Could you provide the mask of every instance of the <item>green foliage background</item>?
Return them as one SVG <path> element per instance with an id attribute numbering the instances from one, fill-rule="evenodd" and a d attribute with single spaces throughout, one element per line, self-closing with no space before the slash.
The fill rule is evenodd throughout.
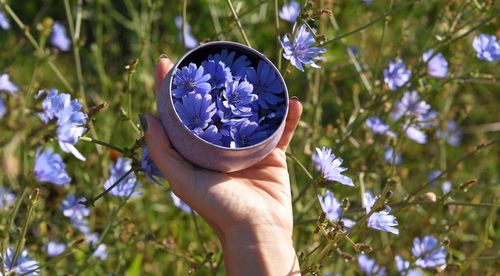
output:
<path id="1" fill-rule="evenodd" d="M 338 199 L 349 198 L 351 206 L 345 216 L 354 219 L 362 218 L 361 197 L 363 188 L 378 194 L 387 189 L 394 191 L 388 202 L 399 222 L 400 236 L 363 228 L 349 236 L 354 243 L 362 243 L 373 248 L 369 256 L 395 273 L 394 255 L 399 254 L 410 260 L 413 237 L 432 235 L 449 242 L 447 274 L 456 273 L 493 275 L 499 266 L 499 234 L 497 204 L 499 193 L 499 87 L 498 62 L 490 63 L 478 60 L 471 45 L 472 37 L 480 33 L 499 34 L 498 21 L 499 7 L 492 1 L 375 1 L 371 4 L 354 1 L 316 0 L 308 13 L 315 19 L 308 22 L 329 40 L 321 71 L 307 68 L 305 74 L 290 66 L 286 78 L 289 94 L 298 96 L 306 109 L 289 152 L 315 176 L 310 157 L 315 147 L 328 146 L 342 159 L 356 185 L 355 189 L 328 182 L 308 189 L 294 204 L 295 220 L 294 242 L 298 253 L 303 258 L 316 247 L 325 245 L 333 225 L 322 224 L 319 233 L 315 231 L 321 210 L 316 195 L 326 188 L 332 190 Z M 46 255 L 44 246 L 50 239 L 73 243 L 82 237 L 58 209 L 62 200 L 69 193 L 90 197 L 99 193 L 109 174 L 108 168 L 116 154 L 105 148 L 83 141 L 77 145 L 88 161 L 82 163 L 67 154 L 63 156 L 73 180 L 70 186 L 63 188 L 37 183 L 33 176 L 34 155 L 37 148 L 51 146 L 57 149 L 57 143 L 36 116 L 37 103 L 33 100 L 38 90 L 51 88 L 70 93 L 86 104 L 85 111 L 105 101 L 109 107 L 94 116 L 88 135 L 121 147 L 132 147 L 141 136 L 137 116 L 141 113 L 155 113 L 154 84 L 155 62 L 162 52 L 175 61 L 185 53 L 173 18 L 182 14 L 183 1 L 126 0 L 122 1 L 98 0 L 68 1 L 73 22 L 81 18 L 79 37 L 70 52 L 58 52 L 47 43 L 51 20 L 69 25 L 64 1 L 6 1 L 26 27 L 24 33 L 10 17 L 12 29 L 0 32 L 0 70 L 8 73 L 21 90 L 18 95 L 6 98 L 10 114 L 0 122 L 0 140 L 2 163 L 0 183 L 17 192 L 20 209 L 0 211 L 0 238 L 10 234 L 11 246 L 21 238 L 18 228 L 25 222 L 30 199 L 37 187 L 42 193 L 27 232 L 25 246 L 31 256 L 42 264 L 50 262 L 42 271 L 48 275 L 101 275 L 107 273 L 124 275 L 224 274 L 221 247 L 210 229 L 200 218 L 183 213 L 172 205 L 167 184 L 163 187 L 152 184 L 141 176 L 143 196 L 124 201 L 108 195 L 97 202 L 90 217 L 90 227 L 100 234 L 110 256 L 104 261 L 90 257 L 92 250 L 85 244 L 76 244 L 71 255 L 54 262 Z M 465 134 L 461 146 L 451 147 L 431 133 L 429 144 L 419 145 L 401 135 L 399 141 L 373 135 L 364 125 L 364 120 L 372 114 L 387 118 L 394 103 L 405 91 L 390 92 L 383 84 L 382 70 L 395 57 L 401 57 L 412 70 L 411 87 L 439 113 L 440 129 L 448 119 L 455 119 Z M 292 31 L 292 25 L 280 20 L 276 27 L 274 1 L 233 1 L 243 28 L 254 48 L 264 53 L 278 65 L 280 57 L 278 37 Z M 187 1 L 187 20 L 199 41 L 230 40 L 244 43 L 226 1 Z M 355 257 L 359 252 L 345 238 L 321 262 L 314 253 L 302 262 L 304 272 L 342 272 L 346 275 L 360 274 Z M 421 54 L 430 48 L 440 50 L 449 61 L 450 76 L 443 79 L 429 78 L 421 61 Z M 310 185 L 310 180 L 296 161 L 289 159 L 293 197 Z M 401 166 L 390 166 L 383 159 L 385 143 L 392 143 L 404 155 Z M 409 202 L 405 196 L 426 184 L 428 172 L 437 169 L 449 171 L 433 185 L 428 185 Z M 443 196 L 439 184 L 448 179 L 454 184 L 450 199 Z M 132 75 L 125 67 L 136 59 L 138 63 Z M 41 49 L 36 50 L 27 37 L 30 32 Z M 77 58 L 81 60 L 82 80 L 78 78 Z M 334 13 L 317 16 L 319 9 L 328 9 Z M 58 68 L 62 78 L 55 74 L 49 63 Z M 349 56 L 350 46 L 357 48 L 357 54 Z M 391 126 L 401 133 L 402 123 Z M 5 13 L 5 3 L 1 0 L 0 10 Z M 14 223 L 13 228 L 7 229 L 10 218 Z M 464 204 L 447 204 L 448 200 Z M 477 145 L 493 143 L 478 149 Z M 473 185 L 462 185 L 472 179 Z M 338 22 L 338 30 L 331 24 Z"/>

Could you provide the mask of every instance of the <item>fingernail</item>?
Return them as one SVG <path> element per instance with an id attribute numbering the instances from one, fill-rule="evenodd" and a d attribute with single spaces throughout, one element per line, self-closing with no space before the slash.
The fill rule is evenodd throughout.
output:
<path id="1" fill-rule="evenodd" d="M 165 58 L 166 59 L 168 59 L 168 56 L 167 55 L 162 53 L 157 60 L 158 61 Z"/>
<path id="2" fill-rule="evenodd" d="M 139 116 L 139 120 L 141 127 L 142 128 L 144 132 L 146 132 L 148 127 L 147 119 L 145 118 L 143 114 L 140 114 Z"/>
<path id="3" fill-rule="evenodd" d="M 291 99 L 295 100 L 300 102 L 299 98 L 296 96 L 292 96 Z"/>

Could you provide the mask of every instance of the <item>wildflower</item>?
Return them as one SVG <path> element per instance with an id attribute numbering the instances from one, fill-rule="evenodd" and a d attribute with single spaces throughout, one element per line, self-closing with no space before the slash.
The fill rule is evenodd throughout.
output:
<path id="1" fill-rule="evenodd" d="M 251 63 L 246 55 L 241 55 L 236 58 L 236 52 L 234 51 L 229 52 L 226 48 L 219 53 L 212 55 L 208 55 L 208 60 L 213 60 L 217 63 L 221 62 L 225 64 L 225 66 L 229 67 L 233 77 L 236 79 L 240 79 L 244 77 L 248 70 L 251 65 Z"/>
<path id="2" fill-rule="evenodd" d="M 67 246 L 64 242 L 49 241 L 47 245 L 47 252 L 48 256 L 53 257 L 61 255 L 65 250 L 66 250 Z"/>
<path id="3" fill-rule="evenodd" d="M 371 129 L 374 133 L 379 134 L 386 134 L 390 127 L 383 121 L 380 118 L 375 116 L 370 116 L 372 117 L 367 118 L 366 123 L 367 127 Z"/>
<path id="4" fill-rule="evenodd" d="M 398 272 L 400 272 L 402 276 L 419 276 L 423 275 L 420 271 L 413 269 L 409 269 L 410 267 L 410 262 L 398 255 L 396 255 L 395 259 Z"/>
<path id="5" fill-rule="evenodd" d="M 40 267 L 39 263 L 28 256 L 28 252 L 26 250 L 22 250 L 18 257 L 14 263 L 14 257 L 15 251 L 13 247 L 8 247 L 6 251 L 5 257 L 0 254 L 0 264 L 3 263 L 3 270 L 6 274 L 4 275 L 19 275 L 36 276 L 40 275 L 39 267 Z"/>
<path id="6" fill-rule="evenodd" d="M 381 266 L 377 265 L 374 259 L 369 258 L 364 254 L 362 254 L 358 256 L 358 263 L 362 272 L 366 274 L 364 275 L 371 276 L 383 276 L 387 275 L 386 268 Z"/>
<path id="7" fill-rule="evenodd" d="M 368 219 L 368 227 L 375 229 L 392 233 L 398 235 L 400 231 L 394 226 L 398 226 L 397 218 L 390 214 L 391 208 L 387 206 L 385 210 L 377 212 L 372 213 Z M 365 202 L 365 213 L 368 214 L 371 210 L 379 197 L 373 197 L 369 192 L 365 192 L 364 196 Z"/>
<path id="8" fill-rule="evenodd" d="M 174 87 L 172 91 L 172 96 L 179 98 L 191 93 L 196 93 L 202 95 L 209 93 L 212 88 L 208 82 L 211 77 L 209 74 L 204 74 L 204 70 L 203 66 L 197 67 L 197 65 L 193 63 L 190 63 L 189 66 L 185 66 L 175 72 L 173 83 Z"/>
<path id="9" fill-rule="evenodd" d="M 421 130 L 416 126 L 412 125 L 409 126 L 405 125 L 405 134 L 412 140 L 420 144 L 424 144 L 427 143 L 427 135 Z"/>
<path id="10" fill-rule="evenodd" d="M 185 29 L 186 30 L 184 40 L 184 45 L 187 49 L 191 49 L 197 46 L 198 42 L 196 38 L 194 37 L 192 33 L 190 24 L 186 22 Z M 178 34 L 179 41 L 182 41 L 183 34 L 182 25 L 182 16 L 179 16 L 175 17 L 175 24 L 177 28 L 179 31 L 179 36 Z"/>
<path id="11" fill-rule="evenodd" d="M 318 170 L 322 172 L 324 178 L 328 180 L 338 182 L 344 185 L 350 186 L 354 186 L 352 179 L 346 176 L 342 175 L 342 172 L 346 171 L 347 169 L 339 166 L 344 162 L 341 158 L 337 158 L 334 154 L 331 149 L 324 147 L 322 149 L 316 148 L 316 152 L 313 154 L 312 159 L 315 166 Z"/>
<path id="12" fill-rule="evenodd" d="M 222 134 L 218 132 L 218 130 L 216 126 L 215 125 L 211 125 L 204 130 L 200 128 L 195 128 L 193 131 L 195 134 L 204 140 L 216 145 L 222 145 Z"/>
<path id="13" fill-rule="evenodd" d="M 175 103 L 175 108 L 179 116 L 182 121 L 188 128 L 192 130 L 196 128 L 200 128 L 205 129 L 209 124 L 213 120 L 211 119 L 216 112 L 215 104 L 211 100 L 211 95 L 209 94 L 204 95 L 196 94 L 189 94 L 181 99 L 182 100 Z"/>
<path id="14" fill-rule="evenodd" d="M 294 0 L 292 0 L 287 4 L 283 6 L 279 12 L 279 17 L 283 20 L 293 24 L 296 20 L 300 13 L 301 8 L 299 3 Z"/>
<path id="15" fill-rule="evenodd" d="M 39 149 L 36 153 L 36 157 L 34 171 L 35 178 L 40 182 L 49 182 L 56 185 L 63 185 L 67 184 L 71 181 L 71 177 L 67 173 L 65 169 L 65 165 L 60 155 L 56 153 L 53 153 L 52 149 L 49 148 L 42 152 L 41 153 Z"/>
<path id="16" fill-rule="evenodd" d="M 434 184 L 436 183 L 437 179 L 441 176 L 442 172 L 441 170 L 434 170 L 430 172 L 427 177 L 428 181 Z"/>
<path id="17" fill-rule="evenodd" d="M 189 213 L 189 215 L 192 211 L 192 209 L 184 202 L 179 198 L 177 197 L 173 191 L 171 191 L 170 194 L 173 202 L 175 206 L 184 212 Z"/>
<path id="18" fill-rule="evenodd" d="M 84 234 L 88 234 L 92 232 L 91 231 L 87 220 L 83 219 L 70 218 L 71 225 L 76 229 L 82 233 Z"/>
<path id="19" fill-rule="evenodd" d="M 139 195 L 140 193 L 136 191 L 141 185 L 137 180 L 134 171 L 130 172 L 132 168 L 132 161 L 119 157 L 116 161 L 116 163 L 110 165 L 110 176 L 104 184 L 104 188 L 107 189 L 113 185 L 121 178 L 128 173 L 128 175 L 123 179 L 112 189 L 109 192 L 111 195 L 119 197 L 124 197 L 128 196 Z"/>
<path id="20" fill-rule="evenodd" d="M 0 119 L 1 121 L 7 112 L 7 109 L 4 101 L 1 97 L 0 99 Z"/>
<path id="21" fill-rule="evenodd" d="M 74 195 L 69 195 L 63 200 L 61 208 L 63 212 L 63 215 L 71 219 L 76 221 L 84 219 L 85 217 L 89 216 L 90 212 L 90 211 L 87 207 L 77 202 L 84 200 L 84 198 L 81 198 L 77 199 Z"/>
<path id="22" fill-rule="evenodd" d="M 327 219 L 333 222 L 338 220 L 341 214 L 342 210 L 341 204 L 338 202 L 334 195 L 331 191 L 327 190 L 323 196 L 318 196 L 322 209 L 325 213 Z M 353 226 L 354 222 L 348 219 L 342 218 L 341 221 L 343 222 L 345 227 L 349 228 Z"/>
<path id="23" fill-rule="evenodd" d="M 446 263 L 447 252 L 443 246 L 439 246 L 440 244 L 436 238 L 432 236 L 425 236 L 421 239 L 417 237 L 413 241 L 413 245 L 412 252 L 415 257 L 417 257 L 415 264 L 420 267 L 425 268 L 430 268 L 440 266 Z"/>
<path id="24" fill-rule="evenodd" d="M 231 81 L 233 79 L 230 68 L 221 61 L 216 62 L 215 60 L 207 60 L 202 62 L 202 66 L 204 70 L 204 73 L 208 74 L 211 77 L 208 81 L 212 89 L 220 89 L 224 87 L 226 83 Z"/>
<path id="25" fill-rule="evenodd" d="M 496 61 L 500 59 L 500 41 L 498 41 L 495 35 L 481 34 L 475 37 L 474 37 L 472 45 L 476 53 L 477 58 L 481 60 L 490 61 Z"/>
<path id="26" fill-rule="evenodd" d="M 75 146 L 79 139 L 87 129 L 84 126 L 87 120 L 87 115 L 79 110 L 82 110 L 82 105 L 75 99 L 71 100 L 71 95 L 64 93 L 59 94 L 57 90 L 53 89 L 47 93 L 46 97 L 42 103 L 43 112 L 38 114 L 39 116 L 45 124 L 54 119 L 57 119 L 57 127 L 56 134 L 60 148 L 65 152 L 71 153 L 80 160 L 85 161 L 85 157 L 77 150 Z M 40 91 L 39 96 L 46 92 Z"/>
<path id="27" fill-rule="evenodd" d="M 411 116 L 415 117 L 422 116 L 428 113 L 431 109 L 429 104 L 424 101 L 420 101 L 420 97 L 416 91 L 406 91 L 403 96 L 395 105 L 395 109 L 391 114 L 393 120 L 398 120 L 404 116 Z"/>
<path id="28" fill-rule="evenodd" d="M 93 251 L 92 256 L 97 258 L 101 260 L 106 260 L 108 255 L 107 252 L 107 247 L 104 243 L 99 243 L 99 237 L 97 233 L 93 233 L 86 235 L 86 240 L 92 248 Z"/>
<path id="29" fill-rule="evenodd" d="M 231 128 L 230 133 L 232 140 L 230 144 L 230 148 L 240 148 L 250 146 L 259 143 L 267 138 L 267 133 L 261 129 L 257 123 L 248 120 L 244 120 L 235 126 Z"/>
<path id="30" fill-rule="evenodd" d="M 445 127 L 445 130 L 439 130 L 435 133 L 438 138 L 445 139 L 449 145 L 454 146 L 459 146 L 461 142 L 462 138 L 462 133 L 458 127 L 455 121 L 451 120 L 447 120 Z"/>
<path id="31" fill-rule="evenodd" d="M 69 51 L 69 50 L 71 46 L 71 41 L 68 36 L 66 30 L 65 26 L 57 22 L 56 21 L 53 25 L 52 31 L 50 39 L 52 45 L 62 51 Z"/>
<path id="32" fill-rule="evenodd" d="M 386 147 L 386 149 L 384 153 L 384 158 L 387 163 L 392 164 L 398 165 L 401 164 L 402 158 L 400 153 L 396 152 L 395 151 L 393 147 Z"/>
<path id="33" fill-rule="evenodd" d="M 252 93 L 254 87 L 249 82 L 245 81 L 236 81 L 232 82 L 228 82 L 226 85 L 226 89 L 224 89 L 222 93 L 223 97 L 222 103 L 226 108 L 230 108 L 232 113 L 237 116 L 247 117 L 252 115 L 252 111 L 251 104 L 258 99 L 258 96 Z"/>
<path id="34" fill-rule="evenodd" d="M 451 181 L 447 180 L 442 183 L 441 189 L 443 193 L 444 194 L 448 194 L 452 189 L 452 185 Z"/>
<path id="35" fill-rule="evenodd" d="M 296 38 L 289 38 L 286 34 L 280 42 L 284 50 L 283 57 L 290 60 L 291 64 L 301 71 L 305 71 L 302 64 L 308 65 L 314 68 L 320 68 L 320 66 L 315 63 L 314 60 L 322 60 L 321 54 L 325 53 L 327 49 L 320 47 L 310 47 L 316 42 L 314 37 L 312 33 L 307 29 L 306 25 L 302 25 L 297 33 Z M 314 32 L 316 31 L 312 30 Z"/>
<path id="36" fill-rule="evenodd" d="M 3 91 L 4 91 L 12 95 L 17 93 L 19 90 L 19 89 L 10 79 L 9 75 L 5 74 L 1 74 L 0 77 L 0 92 Z"/>
<path id="37" fill-rule="evenodd" d="M 3 30 L 8 30 L 10 28 L 10 24 L 5 14 L 1 11 L 0 12 L 0 28 L 5 29 Z"/>
<path id="38" fill-rule="evenodd" d="M 405 65 L 401 59 L 390 62 L 388 68 L 384 69 L 383 72 L 384 77 L 384 81 L 389 87 L 389 89 L 394 90 L 406 84 L 409 80 L 411 76 L 411 72 Z"/>
<path id="39" fill-rule="evenodd" d="M 267 63 L 263 61 L 259 61 L 256 71 L 254 68 L 249 68 L 247 71 L 246 80 L 253 85 L 253 93 L 258 96 L 257 104 L 264 109 L 268 109 L 270 105 L 275 105 L 279 103 L 284 101 L 284 99 L 281 95 L 284 90 L 281 80 L 272 67 Z"/>
<path id="40" fill-rule="evenodd" d="M 15 194 L 14 194 L 7 189 L 6 187 L 2 186 L 0 186 L 0 210 L 4 210 L 14 205 L 16 197 L 15 198 Z"/>
<path id="41" fill-rule="evenodd" d="M 158 168 L 154 163 L 149 154 L 149 152 L 146 145 L 143 146 L 141 165 L 141 169 L 149 180 L 159 185 L 161 184 L 153 177 L 159 177 L 163 178 L 163 176 L 161 172 Z"/>
<path id="42" fill-rule="evenodd" d="M 446 77 L 448 74 L 448 63 L 442 54 L 443 53 L 437 53 L 437 54 L 433 56 L 434 52 L 433 51 L 432 49 L 427 51 L 423 54 L 423 61 L 427 63 L 427 73 L 433 77 L 442 78 Z M 431 58 L 432 55 L 433 57 Z"/>

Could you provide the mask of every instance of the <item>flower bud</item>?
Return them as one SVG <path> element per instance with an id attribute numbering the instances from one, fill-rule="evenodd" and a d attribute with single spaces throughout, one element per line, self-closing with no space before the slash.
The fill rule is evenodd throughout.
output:
<path id="1" fill-rule="evenodd" d="M 341 204 L 342 209 L 346 210 L 347 209 L 349 208 L 350 204 L 350 200 L 348 198 L 344 198 L 342 201 L 342 206 Z"/>
<path id="2" fill-rule="evenodd" d="M 418 198 L 418 201 L 429 202 L 436 202 L 437 197 L 435 193 L 431 192 L 429 192 L 423 195 Z"/>

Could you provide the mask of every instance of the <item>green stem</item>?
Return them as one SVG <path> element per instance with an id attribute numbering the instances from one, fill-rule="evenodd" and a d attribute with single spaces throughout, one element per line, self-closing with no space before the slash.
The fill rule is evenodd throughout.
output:
<path id="1" fill-rule="evenodd" d="M 187 18 L 186 20 L 187 12 L 187 4 L 188 0 L 183 0 L 182 3 L 182 23 L 181 28 L 182 32 L 181 33 L 182 39 L 182 43 L 184 47 L 184 49 L 188 49 L 186 47 L 187 27 Z"/>
<path id="2" fill-rule="evenodd" d="M 93 198 L 91 199 L 89 199 L 85 198 L 85 201 L 81 201 L 77 203 L 87 206 L 85 207 L 90 207 L 94 205 L 95 201 L 96 201 L 108 193 L 114 188 L 118 185 L 119 185 L 122 180 L 123 180 L 135 170 L 133 169 L 131 169 L 128 171 L 121 177 L 112 185 L 104 191 L 99 194 Z M 134 189 L 133 188 L 130 194 L 133 194 Z"/>
<path id="3" fill-rule="evenodd" d="M 79 138 L 79 139 L 83 141 L 91 142 L 98 145 L 104 146 L 108 148 L 112 149 L 119 152 L 123 154 L 127 154 L 127 150 L 123 148 L 110 144 L 106 142 L 95 139 L 90 137 L 83 136 Z"/>
<path id="4" fill-rule="evenodd" d="M 228 5 L 230 9 L 234 19 L 244 40 L 248 47 L 252 47 L 241 24 L 241 23 L 238 18 L 238 16 L 232 4 L 231 0 L 226 0 L 226 2 Z"/>

